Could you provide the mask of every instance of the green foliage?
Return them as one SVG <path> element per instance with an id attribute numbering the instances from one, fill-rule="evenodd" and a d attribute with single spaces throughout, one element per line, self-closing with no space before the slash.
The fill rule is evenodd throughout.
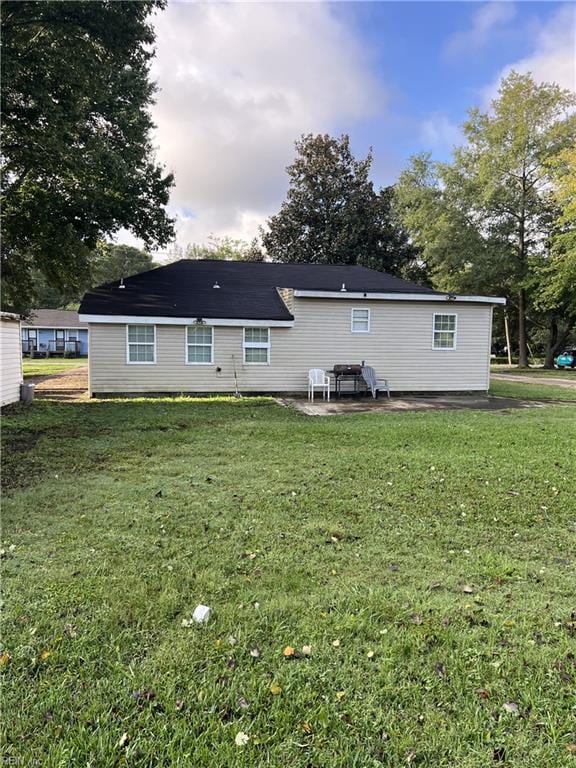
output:
<path id="1" fill-rule="evenodd" d="M 2 261 L 5 305 L 20 311 L 28 309 L 34 300 L 32 279 L 37 270 L 61 293 L 78 291 L 86 277 L 89 256 L 99 240 L 125 227 L 148 244 L 165 244 L 173 236 L 173 226 L 164 209 L 174 179 L 154 162 L 150 133 L 153 126 L 149 111 L 155 88 L 148 77 L 155 33 L 147 20 L 151 12 L 164 6 L 164 0 L 77 2 L 5 2 L 2 7 L 2 97 L 3 137 L 2 163 L 3 183 L 2 204 L 3 222 Z"/>
<path id="2" fill-rule="evenodd" d="M 4 416 L 3 577 L 3 649 L 10 655 L 3 668 L 3 758 L 51 766 L 182 766 L 374 768 L 488 768 L 567 768 L 573 736 L 573 639 L 570 621 L 574 583 L 573 453 L 576 410 L 570 405 L 495 413 L 449 412 L 308 418 L 265 399 L 187 399 L 58 404 L 38 401 L 28 408 L 19 407 Z M 206 626 L 181 626 L 200 601 L 213 607 Z M 311 646 L 310 657 L 284 659 L 283 648 Z M 244 748 L 234 744 L 240 730 L 251 737 Z M 283 689 L 277 696 L 269 690 L 274 681 Z"/>
<path id="3" fill-rule="evenodd" d="M 398 274 L 406 270 L 423 278 L 425 270 L 417 261 L 417 253 L 410 243 L 395 213 L 393 189 L 389 188 L 376 192 L 369 178 L 372 161 L 372 154 L 359 161 L 351 152 L 349 137 L 343 134 L 339 139 L 324 135 L 306 135 L 296 142 L 297 158 L 287 169 L 290 181 L 287 197 L 279 212 L 267 221 L 267 231 L 262 231 L 262 240 L 271 259 L 284 262 L 358 264 Z"/>
<path id="4" fill-rule="evenodd" d="M 530 75 L 520 75 L 513 72 L 503 82 L 489 112 L 473 109 L 463 128 L 466 144 L 455 150 L 452 163 L 433 163 L 428 155 L 414 158 L 410 167 L 403 173 L 397 186 L 398 204 L 402 220 L 431 267 L 436 284 L 444 289 L 468 292 L 479 291 L 507 296 L 516 310 L 520 365 L 526 365 L 527 355 L 526 314 L 534 305 L 534 279 L 549 262 L 551 240 L 561 220 L 559 204 L 553 195 L 553 158 L 576 141 L 576 117 L 573 111 L 575 96 L 553 84 L 536 84 Z"/>
<path id="5" fill-rule="evenodd" d="M 115 281 L 128 276 L 153 269 L 158 266 L 153 260 L 151 255 L 147 252 L 131 246 L 106 243 L 100 242 L 90 258 L 90 286 L 94 287 L 106 283 Z"/>
<path id="6" fill-rule="evenodd" d="M 200 259 L 255 261 L 264 261 L 264 255 L 256 237 L 249 243 L 241 239 L 228 237 L 218 237 L 214 235 L 210 235 L 206 244 L 189 244 L 183 249 L 176 249 L 177 258 L 182 258 L 195 260 Z"/>

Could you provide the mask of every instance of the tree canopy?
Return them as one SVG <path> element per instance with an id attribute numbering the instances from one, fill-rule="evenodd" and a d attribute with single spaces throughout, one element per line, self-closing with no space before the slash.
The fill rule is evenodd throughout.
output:
<path id="1" fill-rule="evenodd" d="M 512 72 L 502 83 L 489 111 L 472 110 L 463 130 L 465 143 L 455 151 L 451 163 L 434 163 L 429 156 L 415 157 L 397 184 L 397 196 L 403 222 L 430 265 L 437 285 L 448 290 L 471 290 L 505 294 L 517 317 L 516 332 L 520 365 L 527 366 L 527 315 L 535 308 L 536 288 L 551 259 L 551 243 L 557 238 L 557 267 L 565 264 L 561 238 L 574 227 L 568 222 L 561 223 L 561 205 L 552 192 L 559 181 L 556 160 L 576 142 L 576 117 L 572 109 L 575 103 L 574 95 L 553 84 L 537 84 L 531 76 Z"/>
<path id="2" fill-rule="evenodd" d="M 164 0 L 79 2 L 44 0 L 4 3 L 1 12 L 3 69 L 1 103 L 3 122 L 2 172 L 3 178 L 2 206 L 3 222 L 2 261 L 5 305 L 18 311 L 26 310 L 34 300 L 33 275 L 39 272 L 56 291 L 75 291 L 85 280 L 90 255 L 98 241 L 126 227 L 147 245 L 164 245 L 173 237 L 173 223 L 164 210 L 174 180 L 155 161 L 150 135 L 153 125 L 149 111 L 155 89 L 148 76 L 155 34 L 148 19 L 151 12 L 164 6 Z"/>
<path id="3" fill-rule="evenodd" d="M 326 135 L 306 135 L 296 142 L 297 159 L 286 169 L 290 180 L 287 196 L 279 212 L 268 220 L 266 231 L 262 230 L 262 240 L 268 254 L 273 260 L 289 262 L 359 264 L 398 274 L 404 269 L 415 266 L 417 254 L 395 214 L 393 189 L 389 188 L 377 192 L 369 178 L 372 162 L 371 152 L 363 159 L 354 158 L 347 135 L 336 138 Z"/>

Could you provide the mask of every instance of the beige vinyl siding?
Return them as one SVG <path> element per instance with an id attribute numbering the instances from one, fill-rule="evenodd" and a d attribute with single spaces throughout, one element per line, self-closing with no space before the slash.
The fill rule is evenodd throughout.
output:
<path id="1" fill-rule="evenodd" d="M 243 327 L 214 326 L 214 359 L 212 365 L 186 365 L 186 326 L 156 325 L 156 364 L 139 366 L 126 364 L 126 325 L 91 324 L 90 379 L 93 393 L 136 392 L 229 392 L 234 390 L 234 369 L 236 369 L 239 389 L 244 392 L 306 391 L 307 371 L 313 367 L 331 368 L 335 363 L 366 363 L 374 367 L 378 376 L 389 380 L 392 391 L 433 391 L 486 390 L 489 385 L 489 362 L 492 309 L 490 305 L 465 303 L 445 306 L 437 302 L 371 301 L 295 298 L 294 303 L 295 322 L 293 328 L 270 328 L 270 365 L 250 365 L 243 362 Z M 433 350 L 433 320 L 435 312 L 457 313 L 456 350 Z M 370 333 L 353 333 L 351 329 L 351 310 L 360 306 L 370 309 Z"/>
<path id="2" fill-rule="evenodd" d="M 20 397 L 20 385 L 23 381 L 22 372 L 21 337 L 20 321 L 1 317 L 0 322 L 0 338 L 1 360 L 0 380 L 1 402 L 2 406 L 18 401 Z"/>

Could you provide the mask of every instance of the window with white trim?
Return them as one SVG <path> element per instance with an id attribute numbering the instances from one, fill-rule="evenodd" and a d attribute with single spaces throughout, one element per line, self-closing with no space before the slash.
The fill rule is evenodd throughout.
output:
<path id="1" fill-rule="evenodd" d="M 360 308 L 352 309 L 351 320 L 351 331 L 354 333 L 366 333 L 370 332 L 370 309 Z"/>
<path id="2" fill-rule="evenodd" d="M 156 353 L 156 330 L 154 325 L 127 325 L 127 363 L 155 363 Z"/>
<path id="3" fill-rule="evenodd" d="M 213 363 L 213 327 L 205 325 L 196 325 L 192 326 L 188 326 L 186 330 L 187 336 L 186 335 L 187 355 L 186 360 L 188 364 L 209 364 Z"/>
<path id="4" fill-rule="evenodd" d="M 435 313 L 433 327 L 433 349 L 456 349 L 456 314 L 440 314 Z"/>
<path id="5" fill-rule="evenodd" d="M 270 332 L 268 328 L 244 328 L 244 362 L 248 364 L 269 364 L 270 356 Z"/>

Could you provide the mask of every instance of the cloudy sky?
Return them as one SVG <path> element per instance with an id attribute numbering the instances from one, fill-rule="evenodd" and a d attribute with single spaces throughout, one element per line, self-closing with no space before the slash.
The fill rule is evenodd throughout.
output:
<path id="1" fill-rule="evenodd" d="M 288 187 L 285 169 L 293 157 L 293 141 L 305 132 L 349 133 L 358 155 L 374 147 L 374 181 L 378 184 L 391 184 L 413 153 L 429 149 L 437 158 L 446 158 L 459 137 L 459 127 L 471 105 L 487 106 L 501 76 L 512 68 L 575 89 L 575 4 L 546 2 L 360 2 L 314 3 L 292 2 L 195 3 L 173 1 L 156 17 L 157 55 L 152 71 L 160 89 L 154 111 L 158 157 L 177 177 L 169 209 L 177 218 L 177 243 L 205 242 L 210 233 L 250 239 L 269 214 L 277 211 Z"/>

